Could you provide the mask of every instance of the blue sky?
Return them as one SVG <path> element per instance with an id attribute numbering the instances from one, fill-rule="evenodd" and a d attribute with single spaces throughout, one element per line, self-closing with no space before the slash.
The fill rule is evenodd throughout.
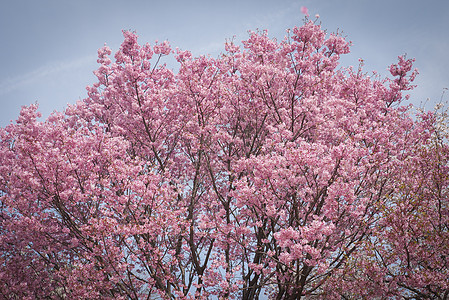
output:
<path id="1" fill-rule="evenodd" d="M 350 54 L 343 57 L 341 61 L 342 66 L 357 65 L 359 57 L 365 60 L 365 72 L 377 71 L 387 76 L 386 68 L 401 54 L 416 58 L 416 65 L 420 73 L 415 83 L 419 86 L 412 93 L 411 103 L 418 106 L 427 100 L 426 108 L 430 109 L 440 101 L 444 88 L 449 88 L 449 0 L 406 1 L 328 0 L 272 0 L 183 1 L 173 0 L 158 1 L 116 0 L 77 1 L 59 0 L 1 0 L 0 5 L 0 55 L 2 62 L 0 69 L 0 126 L 4 126 L 17 117 L 21 106 L 37 102 L 45 118 L 52 110 L 62 110 L 66 105 L 86 97 L 85 87 L 96 82 L 92 71 L 97 68 L 96 51 L 106 43 L 115 51 L 122 42 L 122 29 L 136 30 L 141 43 L 168 40 L 173 47 L 190 50 L 196 55 L 205 54 L 216 56 L 222 51 L 225 40 L 234 37 L 238 41 L 246 39 L 248 30 L 267 29 L 271 36 L 282 39 L 286 29 L 302 24 L 301 6 L 307 6 L 311 17 L 319 13 L 322 26 L 330 32 L 341 30 L 353 43 Z M 443 98 L 449 101 L 449 92 Z"/>

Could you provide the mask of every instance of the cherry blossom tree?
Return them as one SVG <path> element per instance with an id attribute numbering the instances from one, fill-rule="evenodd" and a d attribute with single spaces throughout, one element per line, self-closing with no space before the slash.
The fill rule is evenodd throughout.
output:
<path id="1" fill-rule="evenodd" d="M 139 45 L 136 33 L 125 31 L 122 45 L 112 58 L 110 49 L 105 46 L 98 51 L 97 82 L 88 88 L 88 97 L 41 122 L 36 104 L 23 108 L 17 121 L 0 130 L 0 250 L 0 292 L 3 298 L 108 299 L 149 299 L 157 295 L 165 299 L 219 298 L 256 299 L 265 294 L 274 299 L 377 297 L 447 297 L 449 289 L 445 280 L 448 274 L 447 143 L 435 138 L 437 119 L 431 112 L 412 116 L 409 108 L 401 104 L 416 75 L 411 61 L 402 57 L 389 68 L 393 79 L 367 76 L 360 68 L 339 68 L 339 56 L 349 52 L 349 43 L 339 34 L 328 34 L 311 20 L 302 26 L 293 28 L 282 42 L 270 38 L 266 31 L 251 33 L 241 46 L 227 41 L 224 54 L 216 58 L 206 56 L 194 57 L 189 51 L 173 50 L 167 42 Z M 163 58 L 173 54 L 179 64 L 176 72 L 162 64 Z"/>
<path id="2" fill-rule="evenodd" d="M 449 295 L 449 262 L 447 256 L 449 252 L 448 236 L 449 232 L 449 210 L 447 197 L 448 187 L 448 147 L 447 143 L 448 133 L 448 118 L 447 111 L 441 111 L 441 106 L 435 113 L 426 115 L 428 124 L 433 124 L 432 135 L 426 144 L 417 144 L 409 149 L 415 155 L 410 155 L 398 169 L 395 184 L 395 192 L 390 195 L 387 202 L 380 209 L 380 217 L 372 234 L 357 250 L 358 254 L 348 261 L 348 266 L 333 281 L 339 285 L 338 293 L 344 294 L 347 299 L 358 298 L 362 295 L 367 298 L 391 296 L 391 298 L 414 299 L 447 299 Z"/>

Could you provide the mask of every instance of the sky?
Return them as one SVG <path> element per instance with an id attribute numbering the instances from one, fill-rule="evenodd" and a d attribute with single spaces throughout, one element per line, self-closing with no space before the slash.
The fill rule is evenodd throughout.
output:
<path id="1" fill-rule="evenodd" d="M 398 56 L 403 54 L 416 59 L 415 65 L 420 73 L 415 82 L 417 87 L 411 94 L 410 104 L 429 109 L 442 100 L 449 100 L 449 76 L 449 0 L 416 1 L 412 0 L 271 0 L 228 0 L 224 1 L 202 0 L 198 1 L 190 0 L 139 1 L 135 0 L 73 0 L 0 0 L 0 55 L 2 62 L 0 69 L 0 127 L 5 126 L 18 117 L 21 106 L 37 103 L 45 119 L 53 110 L 62 111 L 67 104 L 86 98 L 86 87 L 96 82 L 93 72 L 97 67 L 97 49 L 106 44 L 115 52 L 123 41 L 122 30 L 131 30 L 137 32 L 140 43 L 168 40 L 172 46 L 191 51 L 195 56 L 208 55 L 216 57 L 223 51 L 226 39 L 246 40 L 249 30 L 267 29 L 270 36 L 281 40 L 285 35 L 287 29 L 303 24 L 302 6 L 307 7 L 312 18 L 318 13 L 322 28 L 330 32 L 341 31 L 353 44 L 350 54 L 341 57 L 341 67 L 357 66 L 360 57 L 365 61 L 364 70 L 369 73 L 375 70 L 382 75 L 388 76 L 387 67 L 396 61 Z"/>

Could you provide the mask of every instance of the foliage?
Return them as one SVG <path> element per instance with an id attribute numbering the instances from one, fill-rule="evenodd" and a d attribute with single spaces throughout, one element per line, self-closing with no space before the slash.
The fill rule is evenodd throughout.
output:
<path id="1" fill-rule="evenodd" d="M 404 91 L 409 90 L 417 72 L 412 70 L 412 61 L 402 57 L 390 69 L 393 79 L 372 78 L 358 69 L 338 68 L 339 56 L 349 52 L 349 43 L 339 34 L 326 35 L 319 25 L 309 21 L 301 27 L 295 27 L 281 43 L 269 38 L 266 32 L 252 32 L 241 48 L 230 41 L 225 46 L 225 53 L 216 59 L 203 56 L 194 58 L 189 51 L 172 50 L 167 42 L 139 45 L 136 34 L 124 31 L 124 41 L 112 62 L 108 46 L 98 51 L 98 82 L 88 88 L 88 98 L 40 123 L 36 105 L 23 108 L 17 122 L 0 130 L 0 250 L 0 293 L 6 299 L 63 298 L 142 299 L 157 295 L 163 298 L 223 298 L 256 299 L 265 293 L 274 299 L 390 297 L 447 298 L 449 291 L 447 283 L 449 254 L 447 188 L 447 143 L 436 138 L 437 125 L 446 122 L 430 112 L 411 116 L 408 107 L 401 106 Z M 180 68 L 176 73 L 158 62 L 164 57 L 174 54 Z"/>

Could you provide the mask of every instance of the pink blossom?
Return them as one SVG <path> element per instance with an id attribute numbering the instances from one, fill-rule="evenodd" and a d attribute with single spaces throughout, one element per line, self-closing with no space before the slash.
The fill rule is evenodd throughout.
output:
<path id="1" fill-rule="evenodd" d="M 309 15 L 308 8 L 304 6 L 302 6 L 301 9 L 301 13 L 303 14 L 307 17 L 309 17 Z"/>
<path id="2" fill-rule="evenodd" d="M 316 22 L 308 20 L 308 9 L 302 6 L 301 10 L 307 17 L 303 25 L 292 29 L 286 39 L 279 41 L 264 31 L 251 32 L 247 40 L 241 43 L 227 42 L 224 54 L 216 58 L 206 56 L 194 57 L 191 52 L 177 49 L 175 54 L 167 42 L 139 45 L 136 33 L 123 31 L 124 41 L 114 55 L 107 46 L 98 50 L 97 81 L 87 88 L 87 98 L 40 122 L 37 104 L 23 107 L 17 121 L 0 130 L 0 281 L 1 293 L 15 299 L 54 298 L 81 299 L 214 298 L 255 299 L 265 290 L 269 297 L 298 299 L 304 295 L 329 299 L 445 298 L 448 294 L 448 204 L 449 178 L 448 115 L 446 111 L 413 114 L 408 106 L 401 106 L 416 76 L 412 60 L 401 57 L 390 68 L 392 78 L 368 77 L 362 69 L 339 68 L 340 56 L 349 52 L 350 44 L 340 33 L 328 34 Z M 166 56 L 173 55 L 179 65 L 173 69 L 166 66 Z"/>

